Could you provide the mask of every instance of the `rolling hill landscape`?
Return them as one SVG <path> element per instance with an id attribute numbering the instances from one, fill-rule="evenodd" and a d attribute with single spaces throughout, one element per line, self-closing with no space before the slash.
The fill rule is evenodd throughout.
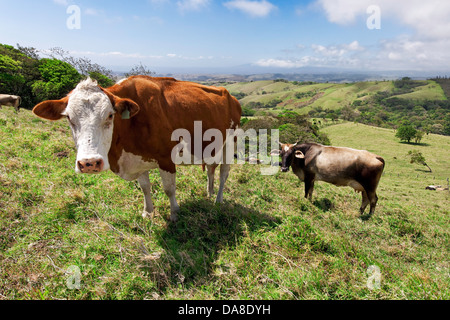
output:
<path id="1" fill-rule="evenodd" d="M 239 99 L 244 109 L 244 115 L 250 116 L 259 115 L 277 115 L 286 111 L 291 111 L 326 120 L 341 119 L 383 127 L 395 129 L 406 122 L 411 123 L 417 128 L 425 132 L 450 135 L 450 106 L 448 98 L 450 92 L 443 92 L 449 82 L 449 79 L 415 80 L 405 77 L 405 78 L 393 81 L 371 81 L 347 83 L 323 83 L 288 81 L 284 79 L 249 82 L 225 83 L 221 84 Z"/>
<path id="2" fill-rule="evenodd" d="M 234 93 L 239 97 L 243 97 L 240 102 L 245 106 L 254 103 L 266 104 L 274 100 L 281 100 L 275 108 L 268 109 L 274 111 L 281 109 L 295 110 L 301 113 L 306 113 L 312 109 L 319 106 L 325 109 L 337 109 L 350 105 L 355 101 L 364 101 L 378 92 L 391 92 L 395 89 L 394 85 L 394 81 L 373 81 L 346 83 L 333 83 L 291 82 L 280 80 L 269 80 L 265 81 L 260 81 L 244 83 L 236 83 L 224 85 L 230 92 Z M 418 85 L 410 91 L 412 92 L 394 94 L 392 97 L 403 99 L 422 100 L 446 100 L 447 98 L 442 88 L 434 80 L 422 81 L 413 81 Z"/>

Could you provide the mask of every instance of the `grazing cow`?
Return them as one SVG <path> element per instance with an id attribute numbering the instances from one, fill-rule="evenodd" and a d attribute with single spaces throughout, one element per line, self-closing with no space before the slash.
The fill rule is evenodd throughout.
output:
<path id="1" fill-rule="evenodd" d="M 225 154 L 226 132 L 230 129 L 236 129 L 240 123 L 241 107 L 238 101 L 223 88 L 210 87 L 190 82 L 178 81 L 171 78 L 156 78 L 145 76 L 133 76 L 118 83 L 107 89 L 99 87 L 96 82 L 89 79 L 83 81 L 67 96 L 60 100 L 42 102 L 33 109 L 34 114 L 47 120 L 56 120 L 66 117 L 69 122 L 77 149 L 76 173 L 98 173 L 109 169 L 122 178 L 129 181 L 137 179 L 144 193 L 144 218 L 152 216 L 153 208 L 149 170 L 159 168 L 165 192 L 170 199 L 171 209 L 170 220 L 176 221 L 179 208 L 175 197 L 176 187 L 176 165 L 171 155 L 180 141 L 172 141 L 172 135 L 174 131 L 181 128 L 194 136 L 197 129 L 193 123 L 201 121 L 202 134 L 210 129 L 219 129 L 223 136 L 220 146 Z M 196 164 L 202 164 L 207 166 L 209 195 L 212 196 L 214 183 L 214 173 L 219 164 L 196 157 Z M 220 186 L 216 202 L 222 202 L 224 185 L 228 177 L 230 165 L 222 162 L 220 168 Z M 188 150 L 204 150 L 211 142 L 186 141 Z M 191 152 L 189 156 L 199 155 Z"/>
<path id="2" fill-rule="evenodd" d="M 282 158 L 281 171 L 288 172 L 291 166 L 293 171 L 301 180 L 305 182 L 305 197 L 311 200 L 315 181 L 324 181 L 339 186 L 349 186 L 353 188 L 358 192 L 362 192 L 362 204 L 360 209 L 361 215 L 370 202 L 370 216 L 374 213 L 378 198 L 376 194 L 376 190 L 385 165 L 384 159 L 368 151 L 339 147 L 325 146 L 313 143 L 307 143 L 303 144 L 280 144 L 280 150 L 272 153 L 272 155 L 280 154 Z"/>
<path id="3" fill-rule="evenodd" d="M 0 94 L 0 109 L 2 105 L 7 106 L 11 106 L 15 108 L 16 112 L 18 112 L 20 108 L 21 102 L 21 97 L 19 96 L 3 94 Z"/>

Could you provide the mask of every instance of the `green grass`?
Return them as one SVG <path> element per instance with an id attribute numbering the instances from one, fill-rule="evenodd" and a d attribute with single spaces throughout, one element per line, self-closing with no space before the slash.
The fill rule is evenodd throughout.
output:
<path id="1" fill-rule="evenodd" d="M 65 122 L 43 122 L 24 109 L 17 115 L 9 108 L 3 108 L 0 115 L 0 299 L 326 299 L 449 299 L 449 193 L 424 190 L 427 184 L 445 184 L 449 174 L 450 137 L 427 135 L 420 146 L 411 146 L 397 142 L 393 131 L 346 123 L 324 128 L 334 144 L 367 149 L 386 158 L 387 166 L 379 188 L 379 203 L 375 215 L 365 222 L 359 216 L 360 195 L 348 188 L 339 188 L 323 183 L 317 183 L 312 203 L 302 198 L 303 184 L 291 173 L 262 176 L 257 165 L 233 166 L 225 191 L 225 204 L 216 205 L 206 197 L 206 174 L 197 166 L 179 168 L 177 180 L 178 201 L 182 207 L 177 224 L 168 223 L 170 206 L 162 188 L 158 171 L 152 171 L 150 175 L 156 212 L 154 220 L 143 220 L 143 196 L 136 182 L 126 182 L 110 172 L 94 176 L 74 174 L 75 152 L 69 128 Z M 405 156 L 409 149 L 420 149 L 434 171 L 431 175 L 418 165 L 409 164 Z M 373 264 L 381 269 L 381 288 L 369 290 L 367 270 Z M 81 289 L 71 289 L 66 285 L 71 265 L 80 268 Z M 67 157 L 61 157 L 60 152 L 66 152 Z"/>
<path id="2" fill-rule="evenodd" d="M 413 92 L 405 94 L 398 95 L 394 96 L 403 99 L 422 100 L 445 100 L 447 99 L 441 86 L 434 81 L 429 80 L 426 85 L 421 86 L 414 88 Z"/>

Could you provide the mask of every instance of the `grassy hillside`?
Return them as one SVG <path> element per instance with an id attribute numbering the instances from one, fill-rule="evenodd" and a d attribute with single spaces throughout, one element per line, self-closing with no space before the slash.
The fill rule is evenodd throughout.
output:
<path id="1" fill-rule="evenodd" d="M 276 113 L 283 108 L 291 110 L 295 110 L 300 113 L 306 113 L 316 107 L 320 107 L 333 110 L 345 107 L 350 105 L 356 100 L 365 101 L 371 96 L 379 92 L 391 92 L 395 89 L 392 81 L 376 81 L 358 82 L 346 84 L 336 83 L 317 83 L 313 84 L 309 83 L 277 82 L 269 80 L 252 82 L 236 83 L 225 86 L 232 94 L 244 93 L 246 96 L 240 100 L 244 106 L 258 102 L 265 104 L 275 99 L 280 99 L 281 101 L 276 108 L 270 108 L 271 111 Z M 443 90 L 435 81 L 429 80 L 422 83 L 416 87 L 409 93 L 401 93 L 392 96 L 399 98 L 418 100 L 445 100 L 446 97 Z M 304 96 L 296 95 L 300 93 L 310 93 Z"/>
<path id="2" fill-rule="evenodd" d="M 434 81 L 429 80 L 425 85 L 414 88 L 413 92 L 404 94 L 396 95 L 397 98 L 417 100 L 446 100 L 446 96 L 441 86 Z"/>
<path id="3" fill-rule="evenodd" d="M 424 186 L 435 183 L 445 184 L 449 173 L 450 137 L 430 135 L 423 139 L 424 146 L 410 146 L 397 142 L 392 131 L 347 123 L 325 128 L 333 144 L 368 149 L 386 158 L 387 167 L 379 188 L 379 205 L 374 217 L 366 221 L 359 219 L 360 195 L 348 188 L 339 188 L 318 182 L 312 203 L 302 198 L 303 186 L 292 173 L 262 176 L 258 165 L 234 166 L 224 193 L 226 202 L 219 207 L 206 197 L 206 174 L 197 166 L 180 168 L 178 178 L 178 199 L 182 209 L 177 224 L 168 223 L 169 202 L 162 189 L 158 171 L 150 172 L 156 215 L 152 221 L 142 220 L 143 196 L 136 182 L 125 182 L 110 172 L 95 176 L 74 174 L 75 152 L 68 125 L 64 122 L 47 123 L 35 118 L 26 109 L 17 115 L 9 108 L 2 108 L 0 116 L 0 299 L 449 299 L 449 192 L 426 191 Z M 404 156 L 411 147 L 422 151 L 434 173 L 428 174 L 418 165 L 410 164 Z M 371 265 L 379 266 L 381 274 L 380 288 L 368 289 L 368 270 Z M 80 287 L 73 289 L 69 271 L 74 267 L 80 270 Z"/>
<path id="4" fill-rule="evenodd" d="M 449 200 L 448 193 L 434 193 L 424 189 L 429 185 L 438 185 L 447 186 L 447 178 L 450 178 L 450 160 L 448 156 L 450 152 L 450 137 L 431 134 L 425 136 L 420 144 L 414 144 L 400 143 L 398 139 L 393 137 L 396 133 L 392 130 L 351 123 L 347 122 L 322 129 L 330 138 L 333 145 L 340 146 L 346 146 L 358 149 L 365 149 L 383 156 L 387 164 L 384 172 L 382 188 L 386 184 L 391 191 L 393 187 L 402 194 L 396 195 L 415 206 L 420 206 L 424 211 L 428 207 L 439 206 L 446 207 L 445 203 Z M 429 166 L 434 170 L 431 174 L 425 166 L 410 163 L 407 155 L 409 150 L 418 150 L 423 154 Z"/>

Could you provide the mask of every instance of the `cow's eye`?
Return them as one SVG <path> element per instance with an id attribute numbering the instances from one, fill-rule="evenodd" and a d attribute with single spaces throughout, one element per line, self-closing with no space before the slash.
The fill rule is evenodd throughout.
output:
<path id="1" fill-rule="evenodd" d="M 113 118 L 113 114 L 111 113 L 108 117 L 109 120 L 112 120 Z"/>

